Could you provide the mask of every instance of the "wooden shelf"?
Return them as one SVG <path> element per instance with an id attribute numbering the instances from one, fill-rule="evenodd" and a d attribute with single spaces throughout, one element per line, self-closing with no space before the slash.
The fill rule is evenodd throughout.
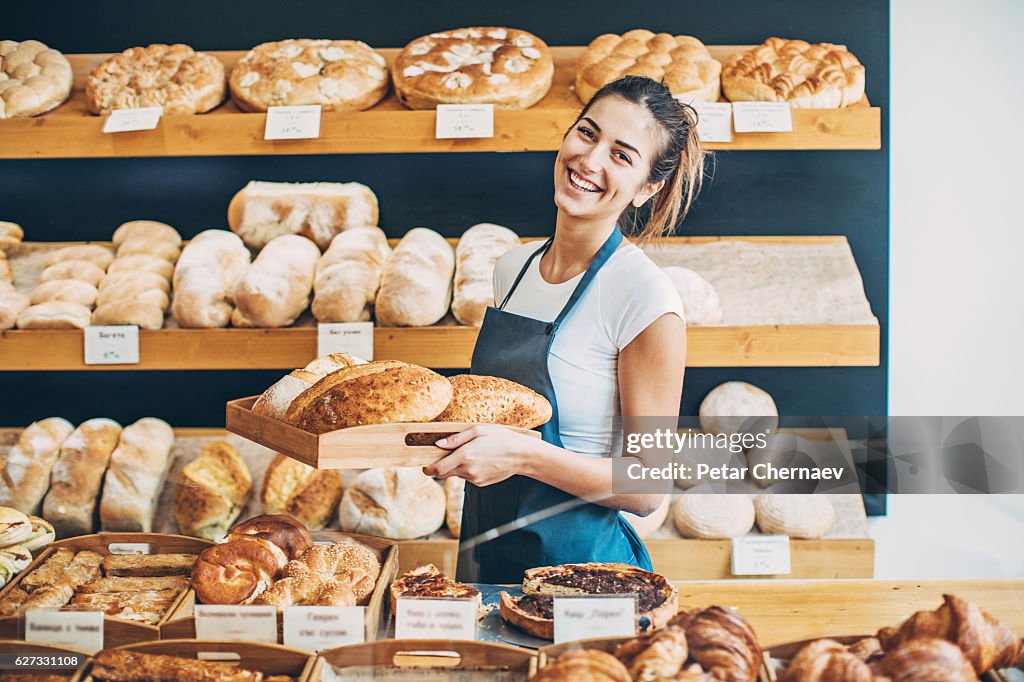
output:
<path id="1" fill-rule="evenodd" d="M 0 159 L 313 154 L 525 151 L 556 151 L 565 130 L 571 125 L 582 106 L 573 90 L 576 61 L 583 47 L 553 47 L 556 71 L 550 93 L 531 109 L 495 111 L 494 138 L 467 140 L 438 140 L 434 138 L 435 112 L 405 110 L 392 92 L 379 104 L 364 112 L 324 112 L 319 140 L 264 141 L 265 114 L 241 112 L 230 100 L 207 115 L 164 116 L 156 130 L 111 134 L 101 133 L 104 117 L 90 115 L 85 104 L 84 85 L 87 74 L 110 55 L 95 54 L 67 55 L 76 76 L 72 98 L 52 112 L 36 118 L 0 120 Z M 708 143 L 710 150 L 876 150 L 881 148 L 881 109 L 869 105 L 866 96 L 859 104 L 842 109 L 793 109 L 793 133 L 736 133 L 731 144 Z M 720 59 L 750 46 L 708 46 L 714 58 Z M 245 52 L 212 52 L 230 69 Z M 390 65 L 400 50 L 393 48 L 380 50 Z"/>

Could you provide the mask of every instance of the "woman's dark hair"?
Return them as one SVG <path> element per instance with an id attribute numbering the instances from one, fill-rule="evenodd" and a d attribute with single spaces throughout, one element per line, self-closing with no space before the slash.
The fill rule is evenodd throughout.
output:
<path id="1" fill-rule="evenodd" d="M 605 97 L 616 96 L 646 109 L 658 124 L 662 132 L 662 145 L 651 166 L 648 182 L 653 183 L 665 180 L 665 186 L 649 200 L 649 216 L 643 229 L 637 236 L 640 242 L 671 234 L 679 221 L 686 215 L 703 182 L 705 158 L 708 154 L 700 142 L 696 132 L 697 114 L 693 107 L 682 103 L 673 97 L 668 87 L 662 83 L 644 76 L 625 76 L 606 85 L 597 91 L 578 116 L 574 126 L 585 116 L 594 103 Z M 637 220 L 636 210 L 631 206 L 627 211 L 635 228 Z"/>

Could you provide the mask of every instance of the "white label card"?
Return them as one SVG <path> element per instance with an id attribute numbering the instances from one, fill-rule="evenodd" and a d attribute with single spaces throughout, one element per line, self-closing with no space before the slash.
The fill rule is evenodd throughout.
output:
<path id="1" fill-rule="evenodd" d="M 275 606 L 197 605 L 195 607 L 195 621 L 196 639 L 205 640 L 247 641 L 272 643 L 276 644 L 278 640 L 277 625 L 277 610 Z"/>
<path id="2" fill-rule="evenodd" d="M 155 129 L 158 125 L 163 112 L 162 106 L 116 110 L 110 113 L 104 122 L 102 129 L 102 133 L 112 133 L 151 130 Z"/>
<path id="3" fill-rule="evenodd" d="M 789 102 L 732 102 L 734 128 L 736 133 L 791 132 L 793 129 L 791 108 Z"/>
<path id="4" fill-rule="evenodd" d="M 727 143 L 732 142 L 732 106 L 728 103 L 696 102 L 692 104 L 698 115 L 697 133 L 701 142 Z"/>
<path id="5" fill-rule="evenodd" d="M 791 573 L 791 558 L 789 537 L 784 535 L 753 535 L 734 538 L 732 542 L 732 555 L 731 570 L 733 575 L 785 575 Z"/>
<path id="6" fill-rule="evenodd" d="M 320 137 L 320 130 L 322 107 L 318 105 L 305 105 L 301 106 L 270 106 L 267 111 L 264 140 L 274 140 L 315 139 Z"/>
<path id="7" fill-rule="evenodd" d="M 283 608 L 283 641 L 285 646 L 311 651 L 318 651 L 343 645 L 364 643 L 365 639 L 365 607 L 293 606 Z"/>
<path id="8" fill-rule="evenodd" d="M 115 326 L 89 326 L 84 329 L 84 361 L 86 365 L 109 364 L 139 364 L 140 360 L 139 347 L 139 327 L 132 325 L 117 325 Z"/>
<path id="9" fill-rule="evenodd" d="M 431 639 L 476 640 L 477 608 L 477 601 L 469 599 L 398 598 L 396 605 L 396 618 L 395 639 Z"/>
<path id="10" fill-rule="evenodd" d="M 328 354 L 342 352 L 369 361 L 373 360 L 373 339 L 374 327 L 372 322 L 355 322 L 351 323 L 322 323 L 318 324 L 317 345 L 317 358 Z"/>
<path id="11" fill-rule="evenodd" d="M 103 648 L 104 642 L 104 613 L 100 611 L 64 611 L 56 609 L 29 610 L 25 614 L 25 640 L 75 648 L 93 653 Z"/>
<path id="12" fill-rule="evenodd" d="M 556 596 L 553 601 L 554 625 L 554 643 L 600 637 L 636 636 L 637 620 L 637 602 L 636 595 L 588 595 L 568 597 Z"/>
<path id="13" fill-rule="evenodd" d="M 456 105 L 443 105 L 437 105 L 435 135 L 436 139 L 453 139 L 490 138 L 494 137 L 494 104 Z"/>

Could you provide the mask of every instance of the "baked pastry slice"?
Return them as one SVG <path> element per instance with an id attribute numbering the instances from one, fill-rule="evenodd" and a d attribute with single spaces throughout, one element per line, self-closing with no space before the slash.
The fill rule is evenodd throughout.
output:
<path id="1" fill-rule="evenodd" d="M 398 597 L 440 598 L 468 598 L 476 601 L 478 606 L 478 614 L 482 609 L 482 596 L 478 589 L 469 585 L 455 581 L 443 573 L 434 564 L 427 564 L 411 570 L 400 576 L 390 586 L 392 612 L 394 612 Z"/>

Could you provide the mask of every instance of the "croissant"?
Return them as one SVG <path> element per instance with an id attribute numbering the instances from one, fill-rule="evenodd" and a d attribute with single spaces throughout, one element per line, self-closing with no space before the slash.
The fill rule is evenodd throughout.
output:
<path id="1" fill-rule="evenodd" d="M 793 657 L 784 673 L 779 677 L 779 682 L 873 682 L 875 677 L 870 667 L 849 648 L 832 639 L 820 639 L 807 644 Z"/>
<path id="2" fill-rule="evenodd" d="M 686 662 L 688 654 L 687 640 L 685 631 L 677 627 L 670 627 L 652 633 L 619 648 L 614 655 L 626 666 L 633 680 L 674 680 Z"/>
<path id="3" fill-rule="evenodd" d="M 945 603 L 934 611 L 919 611 L 906 620 L 897 628 L 882 628 L 877 635 L 884 651 L 889 652 L 914 639 L 927 638 L 943 639 L 959 647 L 970 662 L 979 676 L 995 668 L 1011 667 L 1018 662 L 1020 642 L 1011 629 L 982 609 L 955 596 L 943 595 Z"/>
<path id="4" fill-rule="evenodd" d="M 570 650 L 560 655 L 553 664 L 544 668 L 535 676 L 531 678 L 531 682 L 632 682 L 629 672 L 614 656 L 605 652 L 594 650 Z"/>
<path id="5" fill-rule="evenodd" d="M 673 678 L 673 682 L 717 682 L 716 678 L 703 671 L 699 664 L 693 664 Z"/>
<path id="6" fill-rule="evenodd" d="M 679 626 L 685 630 L 691 657 L 709 674 L 722 682 L 755 682 L 763 659 L 762 651 L 752 627 L 746 619 L 734 611 L 716 606 L 686 612 L 682 612 L 669 621 L 669 626 Z"/>
<path id="7" fill-rule="evenodd" d="M 978 677 L 972 664 L 960 648 L 943 639 L 929 638 L 918 638 L 904 642 L 886 654 L 873 668 L 877 675 L 876 682 L 886 679 L 896 682 L 978 682 Z"/>

